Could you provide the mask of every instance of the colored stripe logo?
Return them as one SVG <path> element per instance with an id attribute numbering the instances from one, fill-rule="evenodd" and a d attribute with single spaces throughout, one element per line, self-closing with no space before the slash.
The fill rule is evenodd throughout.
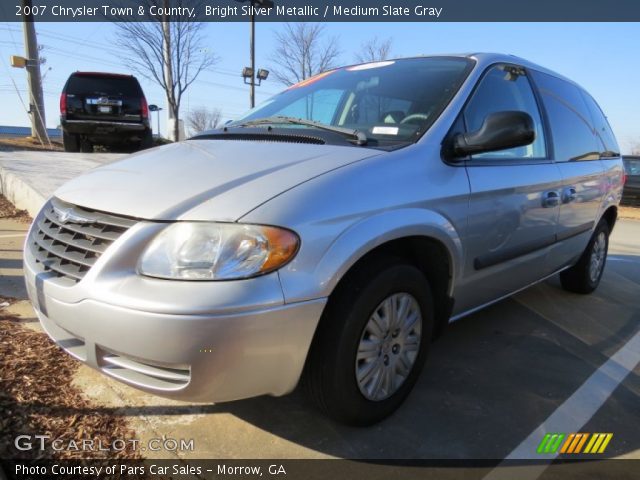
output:
<path id="1" fill-rule="evenodd" d="M 578 454 L 582 453 L 587 454 L 603 454 L 613 436 L 613 433 L 573 433 L 569 434 L 561 433 L 549 433 L 544 436 L 537 449 L 537 454 Z"/>

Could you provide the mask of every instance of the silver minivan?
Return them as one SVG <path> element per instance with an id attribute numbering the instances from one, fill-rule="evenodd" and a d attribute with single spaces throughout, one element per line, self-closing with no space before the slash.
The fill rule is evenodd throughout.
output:
<path id="1" fill-rule="evenodd" d="M 84 174 L 61 187 L 36 216 L 25 246 L 25 275 L 30 297 L 45 330 L 67 352 L 101 372 L 147 392 L 183 400 L 221 402 L 266 394 L 278 396 L 291 392 L 301 380 L 318 407 L 339 421 L 356 425 L 374 424 L 398 408 L 417 380 L 433 340 L 449 323 L 559 272 L 564 289 L 585 294 L 597 288 L 606 260 L 609 234 L 614 226 L 623 185 L 623 167 L 614 135 L 596 101 L 578 85 L 548 70 L 512 56 L 490 54 L 397 59 L 335 69 L 296 84 L 225 127 L 178 143 L 142 152 Z"/>

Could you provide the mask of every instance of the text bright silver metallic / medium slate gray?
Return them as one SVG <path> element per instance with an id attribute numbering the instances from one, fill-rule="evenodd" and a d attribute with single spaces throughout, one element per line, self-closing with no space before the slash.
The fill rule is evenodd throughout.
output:
<path id="1" fill-rule="evenodd" d="M 45 330 L 62 348 L 89 365 L 134 387 L 176 399 L 219 402 L 266 394 L 289 394 L 301 379 L 316 404 L 335 419 L 355 425 L 369 425 L 392 413 L 409 393 L 425 361 L 431 340 L 450 322 L 559 272 L 565 290 L 591 293 L 600 281 L 623 187 L 624 172 L 615 138 L 597 103 L 582 88 L 555 73 L 515 57 L 495 53 L 403 59 L 339 68 L 295 85 L 224 128 L 182 142 L 143 152 L 84 174 L 61 187 L 34 220 L 25 247 L 25 274 L 29 295 Z"/>

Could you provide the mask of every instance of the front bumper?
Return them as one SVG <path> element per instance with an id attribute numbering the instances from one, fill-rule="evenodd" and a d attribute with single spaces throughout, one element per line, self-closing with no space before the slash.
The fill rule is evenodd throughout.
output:
<path id="1" fill-rule="evenodd" d="M 233 400 L 266 394 L 281 396 L 294 389 L 300 377 L 311 341 L 326 301 L 322 299 L 285 305 L 277 273 L 237 282 L 177 282 L 140 277 L 125 265 L 144 247 L 141 238 L 149 238 L 157 226 L 140 223 L 113 244 L 80 282 L 71 286 L 57 283 L 50 273 L 40 270 L 29 248 L 25 248 L 25 277 L 28 293 L 43 327 L 53 340 L 70 354 L 99 371 L 144 391 L 179 400 L 216 402 Z"/>

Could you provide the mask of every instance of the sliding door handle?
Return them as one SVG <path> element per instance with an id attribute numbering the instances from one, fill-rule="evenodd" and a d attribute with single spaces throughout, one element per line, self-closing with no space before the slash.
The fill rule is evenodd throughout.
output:
<path id="1" fill-rule="evenodd" d="M 563 203 L 570 203 L 576 200 L 577 198 L 577 192 L 575 187 L 568 187 L 563 190 Z"/>
<path id="2" fill-rule="evenodd" d="M 558 191 L 549 191 L 543 193 L 542 204 L 543 208 L 552 208 L 558 206 L 560 203 L 560 197 Z"/>

